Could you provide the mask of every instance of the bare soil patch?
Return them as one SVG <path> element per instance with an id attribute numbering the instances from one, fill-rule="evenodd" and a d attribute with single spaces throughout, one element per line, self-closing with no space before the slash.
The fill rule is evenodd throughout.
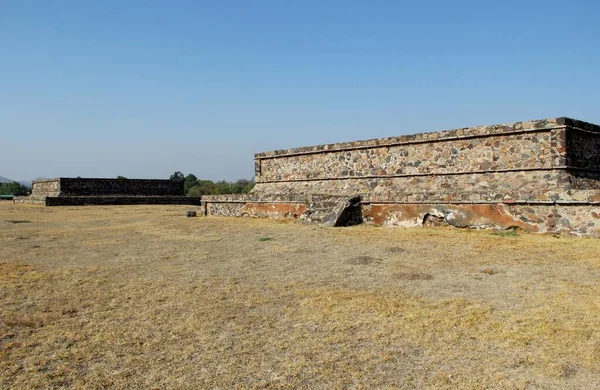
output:
<path id="1" fill-rule="evenodd" d="M 378 227 L 320 228 L 274 220 L 184 217 L 191 206 L 109 206 L 46 208 L 41 206 L 0 204 L 0 221 L 27 219 L 30 223 L 0 225 L 0 388 L 378 388 L 538 388 L 561 389 L 600 388 L 600 240 L 526 234 L 504 235 L 450 228 L 390 229 Z"/>

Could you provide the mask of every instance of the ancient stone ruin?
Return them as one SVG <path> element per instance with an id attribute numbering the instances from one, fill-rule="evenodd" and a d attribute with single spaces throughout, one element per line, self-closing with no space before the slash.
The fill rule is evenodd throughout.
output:
<path id="1" fill-rule="evenodd" d="M 567 118 L 556 118 L 503 125 L 483 126 L 412 135 L 275 151 L 255 154 L 255 175 L 256 185 L 250 194 L 202 197 L 204 215 L 295 218 L 331 226 L 349 225 L 365 221 L 388 226 L 448 225 L 462 227 L 507 229 L 515 227 L 534 232 L 570 233 L 580 235 L 600 235 L 600 126 Z"/>
<path id="2" fill-rule="evenodd" d="M 15 203 L 43 204 L 47 206 L 107 205 L 159 204 L 177 204 L 200 205 L 199 197 L 184 197 L 184 181 L 173 180 L 137 179 L 110 179 L 88 178 L 57 178 L 55 179 L 33 181 L 31 196 L 15 198 Z"/>

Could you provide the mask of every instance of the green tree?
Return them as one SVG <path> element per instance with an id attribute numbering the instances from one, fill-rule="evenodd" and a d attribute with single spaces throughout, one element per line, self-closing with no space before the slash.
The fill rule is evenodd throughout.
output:
<path id="1" fill-rule="evenodd" d="M 189 175 L 185 176 L 184 183 L 184 190 L 186 194 L 190 191 L 190 189 L 198 184 L 198 178 L 193 174 L 187 174 Z"/>
<path id="2" fill-rule="evenodd" d="M 208 180 L 199 180 L 193 175 L 189 175 L 185 177 L 186 195 L 192 197 L 207 195 L 239 194 L 240 194 L 249 192 L 254 186 L 254 180 L 240 179 L 234 182 L 229 182 L 224 180 L 216 182 Z"/>
<path id="3" fill-rule="evenodd" d="M 185 178 L 183 173 L 179 171 L 175 171 L 170 177 L 170 180 L 184 180 L 184 178 Z"/>
<path id="4" fill-rule="evenodd" d="M 249 181 L 247 185 L 243 188 L 242 193 L 248 193 L 254 188 L 255 184 L 256 183 L 252 180 L 253 181 Z"/>
<path id="5" fill-rule="evenodd" d="M 251 180 L 244 179 L 240 179 L 233 183 L 232 189 L 233 193 L 240 194 L 244 193 L 248 193 L 254 186 L 254 182 Z"/>
<path id="6" fill-rule="evenodd" d="M 127 179 L 127 177 L 119 175 L 118 177 L 117 175 L 117 179 Z"/>
<path id="7" fill-rule="evenodd" d="M 197 180 L 196 185 L 190 188 L 186 194 L 189 196 L 198 197 L 198 196 L 214 194 L 214 183 L 209 180 Z"/>
<path id="8" fill-rule="evenodd" d="M 0 194 L 4 195 L 8 195 L 23 196 L 28 194 L 29 190 L 29 188 L 17 182 L 13 182 L 11 183 L 2 183 L 0 186 Z"/>
<path id="9" fill-rule="evenodd" d="M 191 188 L 186 192 L 186 196 L 191 197 L 199 197 L 203 195 L 200 193 L 200 189 L 199 186 L 195 186 Z"/>
<path id="10" fill-rule="evenodd" d="M 214 184 L 214 189 L 213 194 L 218 195 L 227 194 L 231 194 L 232 192 L 232 183 L 223 180 Z"/>

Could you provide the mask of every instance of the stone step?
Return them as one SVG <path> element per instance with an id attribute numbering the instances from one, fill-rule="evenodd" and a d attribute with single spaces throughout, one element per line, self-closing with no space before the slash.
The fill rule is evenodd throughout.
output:
<path id="1" fill-rule="evenodd" d="M 360 196 L 325 196 L 321 195 L 310 198 L 307 204 L 307 210 L 301 215 L 300 220 L 305 223 L 318 224 L 322 226 L 348 226 L 362 223 L 362 215 L 360 201 Z"/>

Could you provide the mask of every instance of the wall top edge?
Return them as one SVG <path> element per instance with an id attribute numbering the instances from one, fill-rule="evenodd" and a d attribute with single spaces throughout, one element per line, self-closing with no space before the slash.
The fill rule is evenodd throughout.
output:
<path id="1" fill-rule="evenodd" d="M 33 179 L 32 184 L 37 183 L 54 182 L 56 182 L 60 180 L 60 178 L 54 178 L 50 179 L 44 179 L 34 180 Z"/>
<path id="2" fill-rule="evenodd" d="M 71 180 L 75 181 L 86 181 L 91 182 L 104 181 L 106 182 L 119 180 L 133 182 L 174 182 L 172 181 L 180 182 L 184 182 L 180 180 L 179 181 L 167 179 L 128 179 L 106 178 L 74 178 L 58 177 L 60 178 L 47 179 L 35 180 L 31 182 L 34 183 L 54 182 L 61 181 L 67 181 Z"/>
<path id="3" fill-rule="evenodd" d="M 486 203 L 495 204 L 514 204 L 518 203 L 545 204 L 573 204 L 577 203 L 588 204 L 600 204 L 600 189 L 591 189 L 589 190 L 550 191 L 537 194 L 518 192 L 510 193 L 505 199 L 475 199 L 471 200 L 451 199 L 447 200 L 439 199 L 431 199 L 423 200 L 411 199 L 407 196 L 389 197 L 357 193 L 341 195 L 316 193 L 306 194 L 275 193 L 263 194 L 205 195 L 201 196 L 201 202 L 206 203 L 300 203 L 306 203 L 316 199 L 328 199 L 338 198 L 341 200 L 360 195 L 362 204 L 420 204 L 424 203 L 447 204 L 463 203 L 468 204 Z"/>
<path id="4" fill-rule="evenodd" d="M 600 126 L 579 120 L 566 117 L 553 118 L 519 122 L 507 124 L 486 125 L 445 130 L 434 132 L 428 132 L 392 137 L 319 145 L 294 148 L 282 150 L 278 150 L 254 154 L 256 159 L 271 158 L 279 156 L 332 151 L 338 151 L 357 148 L 386 146 L 399 143 L 410 142 L 417 142 L 440 141 L 446 139 L 478 136 L 476 137 L 498 135 L 515 132 L 537 130 L 541 131 L 564 127 L 574 127 L 589 131 L 600 133 Z"/>

